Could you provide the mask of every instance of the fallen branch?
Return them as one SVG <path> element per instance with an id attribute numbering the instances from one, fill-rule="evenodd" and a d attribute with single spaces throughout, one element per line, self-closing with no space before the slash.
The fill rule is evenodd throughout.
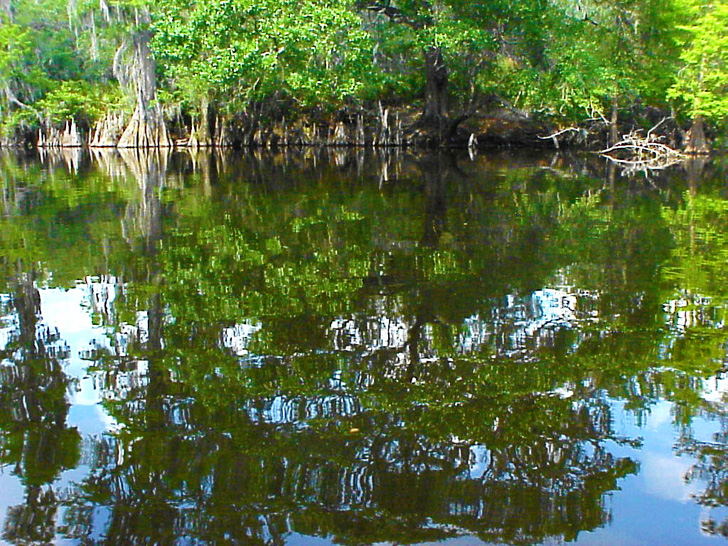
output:
<path id="1" fill-rule="evenodd" d="M 597 152 L 602 155 L 606 155 L 613 151 L 622 150 L 626 150 L 634 152 L 647 152 L 657 156 L 662 155 L 681 154 L 675 150 L 663 144 L 657 143 L 651 143 L 647 144 L 637 141 L 621 141 L 613 146 L 604 150 Z"/>
<path id="2" fill-rule="evenodd" d="M 539 136 L 537 137 L 542 140 L 546 140 L 551 139 L 554 143 L 555 148 L 558 150 L 560 147 L 558 137 L 568 132 L 579 132 L 579 129 L 574 127 L 569 127 L 545 137 Z"/>
<path id="3" fill-rule="evenodd" d="M 654 131 L 669 118 L 665 118 L 648 131 L 646 136 L 642 136 L 641 131 L 633 131 L 623 136 L 621 140 L 613 145 L 596 153 L 622 166 L 627 170 L 633 172 L 644 172 L 665 169 L 681 162 L 686 158 L 682 153 L 661 142 L 661 137 L 655 136 Z"/>
<path id="4" fill-rule="evenodd" d="M 579 132 L 579 129 L 574 127 L 569 127 L 567 128 L 550 135 L 546 136 L 538 136 L 539 139 L 546 140 L 556 138 L 559 136 L 568 132 Z"/>

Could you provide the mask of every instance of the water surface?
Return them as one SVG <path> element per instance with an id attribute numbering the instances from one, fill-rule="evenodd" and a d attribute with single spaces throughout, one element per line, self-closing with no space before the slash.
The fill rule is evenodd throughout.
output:
<path id="1" fill-rule="evenodd" d="M 504 544 L 719 544 L 728 533 L 727 355 L 728 253 L 728 190 L 725 164 L 691 163 L 658 176 L 626 176 L 593 158 L 496 154 L 477 157 L 323 150 L 287 154 L 80 152 L 36 156 L 0 154 L 0 530 L 3 544 L 258 544 L 307 546 L 442 542 L 449 545 Z"/>

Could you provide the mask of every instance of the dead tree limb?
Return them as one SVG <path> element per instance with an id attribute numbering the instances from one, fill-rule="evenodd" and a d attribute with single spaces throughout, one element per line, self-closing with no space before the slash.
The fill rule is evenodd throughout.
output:
<path id="1" fill-rule="evenodd" d="M 654 134 L 655 130 L 669 118 L 665 118 L 647 132 L 646 136 L 642 136 L 642 132 L 638 130 L 630 132 L 613 145 L 596 153 L 623 167 L 630 172 L 645 172 L 665 169 L 680 163 L 686 158 L 682 153 L 661 142 L 662 138 Z"/>
<path id="2" fill-rule="evenodd" d="M 31 106 L 26 104 L 19 100 L 9 86 L 5 86 L 5 94 L 9 102 L 14 104 L 24 109 L 29 110 L 35 114 L 41 124 L 43 119 L 39 111 Z"/>
<path id="3" fill-rule="evenodd" d="M 551 139 L 554 143 L 556 149 L 560 148 L 558 137 L 569 132 L 579 132 L 579 129 L 574 127 L 569 127 L 564 129 L 550 135 L 546 136 L 538 136 L 538 138 L 542 140 L 546 140 Z"/>

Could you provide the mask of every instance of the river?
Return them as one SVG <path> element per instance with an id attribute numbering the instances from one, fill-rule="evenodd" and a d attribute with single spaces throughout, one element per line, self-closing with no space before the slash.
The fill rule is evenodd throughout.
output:
<path id="1" fill-rule="evenodd" d="M 91 152 L 0 153 L 0 538 L 2 544 L 246 544 L 308 546 L 378 544 L 477 544 L 693 545 L 722 543 L 728 534 L 728 162 L 697 160 L 661 173 L 625 173 L 593 156 L 550 153 L 413 154 L 397 150 L 310 149 L 296 152 Z"/>

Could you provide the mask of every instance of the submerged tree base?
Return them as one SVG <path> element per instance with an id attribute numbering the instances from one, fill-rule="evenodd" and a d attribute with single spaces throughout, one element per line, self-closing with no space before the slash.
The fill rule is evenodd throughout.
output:
<path id="1" fill-rule="evenodd" d="M 608 146 L 612 128 L 607 120 L 598 118 L 587 120 L 579 125 L 563 129 L 533 115 L 496 100 L 471 114 L 449 117 L 444 115 L 436 120 L 425 118 L 415 105 L 386 106 L 379 103 L 368 108 L 348 109 L 329 115 L 313 112 L 304 114 L 294 113 L 293 120 L 284 116 L 263 115 L 253 109 L 230 116 L 211 114 L 206 121 L 187 118 L 168 125 L 161 113 L 154 108 L 142 111 L 137 107 L 127 124 L 121 113 L 108 113 L 87 131 L 71 121 L 58 128 L 46 127 L 37 132 L 31 143 L 21 136 L 0 141 L 0 147 L 23 146 L 52 147 L 147 148 L 248 147 L 271 148 L 318 146 L 440 148 L 491 148 L 514 147 L 603 150 Z M 710 148 L 702 125 L 696 122 L 686 134 L 673 120 L 662 125 L 659 133 L 666 147 L 676 152 L 684 141 L 686 154 L 709 154 Z M 623 158 L 624 147 L 631 144 L 623 141 L 615 157 Z M 647 116 L 644 120 L 632 118 L 627 121 L 633 126 L 650 120 Z"/>
<path id="2" fill-rule="evenodd" d="M 702 117 L 699 117 L 694 120 L 692 125 L 686 136 L 687 145 L 686 143 L 685 153 L 693 155 L 702 155 L 709 154 L 711 150 L 710 144 L 707 141 L 704 128 L 704 121 Z"/>
<path id="3" fill-rule="evenodd" d="M 143 108 L 138 104 L 135 112 L 129 124 L 122 135 L 117 145 L 120 148 L 147 148 L 172 147 L 173 143 L 169 136 L 164 120 L 161 115 L 156 110 Z"/>
<path id="4" fill-rule="evenodd" d="M 101 119 L 86 133 L 70 121 L 62 129 L 46 128 L 40 130 L 32 145 L 39 147 L 141 148 L 174 147 L 178 148 L 215 147 L 250 147 L 273 148 L 316 146 L 383 147 L 437 148 L 507 147 L 511 146 L 550 147 L 538 136 L 549 130 L 547 126 L 525 116 L 518 116 L 502 108 L 480 114 L 443 119 L 437 124 L 425 122 L 416 108 L 408 106 L 389 107 L 378 104 L 372 108 L 340 112 L 333 116 L 302 115 L 293 120 L 283 117 L 261 121 L 259 116 L 243 113 L 230 117 L 216 116 L 208 131 L 201 131 L 200 125 L 193 120 L 188 126 L 177 126 L 170 130 L 162 117 L 144 115 L 137 110 L 128 123 L 124 123 L 124 115 L 117 113 L 109 113 Z M 0 147 L 26 146 L 26 142 L 20 138 L 0 141 Z"/>

